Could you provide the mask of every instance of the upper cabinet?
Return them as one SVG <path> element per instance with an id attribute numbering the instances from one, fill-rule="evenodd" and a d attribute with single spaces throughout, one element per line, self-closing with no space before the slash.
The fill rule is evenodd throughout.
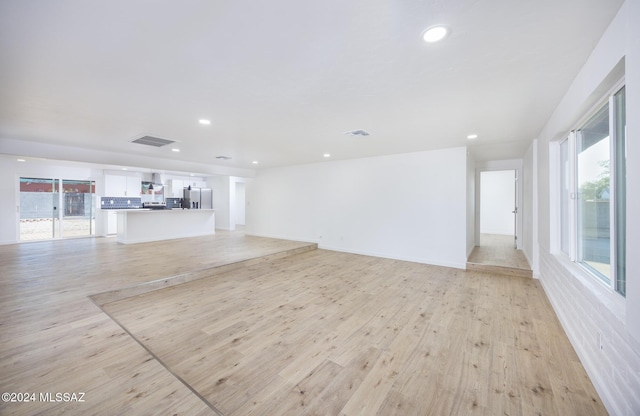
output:
<path id="1" fill-rule="evenodd" d="M 103 196 L 116 197 L 140 197 L 141 193 L 142 179 L 138 176 L 111 175 L 105 174 L 105 192 Z M 183 198 L 183 189 L 190 186 L 193 188 L 207 188 L 206 181 L 185 179 L 170 179 L 165 181 L 164 198 Z"/>
<path id="2" fill-rule="evenodd" d="M 127 177 L 125 176 L 105 175 L 105 192 L 104 196 L 118 197 L 122 196 L 126 196 L 127 186 Z"/>
<path id="3" fill-rule="evenodd" d="M 206 188 L 207 186 L 206 182 L 204 181 L 191 181 L 184 186 L 188 186 L 190 185 L 193 189 L 193 187 L 198 188 Z"/>
<path id="4" fill-rule="evenodd" d="M 141 178 L 136 176 L 106 175 L 105 176 L 105 192 L 104 196 L 117 197 L 140 197 L 141 189 Z"/>
<path id="5" fill-rule="evenodd" d="M 167 190 L 165 196 L 177 198 L 183 198 L 183 188 L 189 184 L 184 185 L 184 181 L 177 179 L 170 179 L 168 185 Z"/>
<path id="6" fill-rule="evenodd" d="M 165 197 L 183 198 L 183 189 L 190 186 L 193 188 L 206 188 L 206 181 L 187 180 L 177 179 L 172 179 L 168 181 L 167 187 L 165 193 Z"/>
<path id="7" fill-rule="evenodd" d="M 141 177 L 127 176 L 126 195 L 124 196 L 135 197 L 139 197 L 141 194 Z"/>

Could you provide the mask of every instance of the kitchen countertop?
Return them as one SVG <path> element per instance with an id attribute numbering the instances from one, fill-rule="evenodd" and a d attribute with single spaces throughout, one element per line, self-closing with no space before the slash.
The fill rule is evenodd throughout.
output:
<path id="1" fill-rule="evenodd" d="M 176 211 L 190 211 L 194 212 L 199 211 L 216 211 L 213 209 L 183 209 L 179 208 L 165 209 L 138 208 L 114 209 L 106 209 L 102 208 L 101 211 L 106 212 L 144 212 L 155 211 L 159 212 Z"/>
<path id="2" fill-rule="evenodd" d="M 216 210 L 212 209 L 182 209 L 178 208 L 168 209 L 157 209 L 144 208 L 140 209 L 129 209 L 113 210 L 119 212 L 130 212 L 134 213 L 139 212 L 212 212 Z"/>

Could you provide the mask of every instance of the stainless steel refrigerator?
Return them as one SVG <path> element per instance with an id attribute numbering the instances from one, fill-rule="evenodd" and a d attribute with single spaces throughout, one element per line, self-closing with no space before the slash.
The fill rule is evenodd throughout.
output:
<path id="1" fill-rule="evenodd" d="M 212 189 L 208 188 L 201 188 L 200 191 L 200 208 L 203 209 L 211 209 L 213 208 L 212 201 Z"/>
<path id="2" fill-rule="evenodd" d="M 208 188 L 184 188 L 183 194 L 184 206 L 185 208 L 196 209 L 212 209 L 212 190 Z"/>

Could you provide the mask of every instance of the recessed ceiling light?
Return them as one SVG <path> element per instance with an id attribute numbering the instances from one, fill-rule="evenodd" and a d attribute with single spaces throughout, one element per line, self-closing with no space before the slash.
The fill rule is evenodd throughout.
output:
<path id="1" fill-rule="evenodd" d="M 254 160 L 252 163 L 254 164 L 258 164 L 259 162 Z"/>
<path id="2" fill-rule="evenodd" d="M 438 26 L 433 26 L 427 29 L 423 33 L 423 40 L 428 43 L 434 43 L 440 41 L 446 37 L 449 31 L 447 27 L 442 25 L 436 25 Z"/>
<path id="3" fill-rule="evenodd" d="M 211 121 L 206 119 L 201 119 L 200 118 L 199 123 L 205 125 L 210 125 L 211 123 Z"/>
<path id="4" fill-rule="evenodd" d="M 180 149 L 176 148 L 175 148 L 170 149 L 174 152 L 180 152 Z"/>
<path id="5" fill-rule="evenodd" d="M 24 159 L 17 159 L 18 162 L 26 162 L 26 160 Z"/>
<path id="6" fill-rule="evenodd" d="M 478 135 L 476 134 L 471 134 L 466 137 L 469 139 L 474 139 L 478 138 Z"/>
<path id="7" fill-rule="evenodd" d="M 124 171 L 128 170 L 128 168 L 124 167 L 120 169 Z"/>
<path id="8" fill-rule="evenodd" d="M 326 153 L 322 156 L 325 158 L 329 158 L 332 156 L 328 153 Z"/>

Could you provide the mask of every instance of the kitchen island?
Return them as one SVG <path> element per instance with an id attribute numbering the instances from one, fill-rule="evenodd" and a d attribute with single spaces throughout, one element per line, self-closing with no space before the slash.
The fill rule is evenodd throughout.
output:
<path id="1" fill-rule="evenodd" d="M 173 239 L 209 235 L 215 234 L 215 211 L 211 209 L 126 209 L 117 211 L 117 242 L 126 244 Z"/>

